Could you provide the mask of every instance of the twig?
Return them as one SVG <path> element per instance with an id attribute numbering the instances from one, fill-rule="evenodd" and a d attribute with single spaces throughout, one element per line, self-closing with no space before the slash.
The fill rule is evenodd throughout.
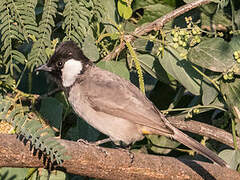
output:
<path id="1" fill-rule="evenodd" d="M 207 124 L 192 120 L 186 120 L 188 121 L 183 120 L 186 118 L 184 116 L 180 116 L 178 117 L 168 117 L 168 120 L 176 127 L 182 130 L 205 136 L 218 141 L 231 147 L 234 148 L 234 146 L 233 137 L 231 133 L 226 132 L 226 131 Z M 240 149 L 240 138 L 236 137 L 236 144 L 238 144 L 238 149 Z"/>
<path id="2" fill-rule="evenodd" d="M 135 40 L 135 36 L 140 36 L 152 31 L 157 31 L 163 28 L 164 24 L 165 24 L 175 18 L 182 14 L 202 5 L 207 4 L 211 2 L 210 0 L 200 0 L 189 3 L 174 10 L 151 23 L 142 26 L 135 29 L 135 31 L 131 34 L 133 35 L 124 35 L 123 39 L 124 39 L 119 46 L 114 49 L 113 52 L 112 52 L 106 56 L 103 60 L 107 61 L 112 59 L 114 58 L 124 49 L 126 41 L 131 42 Z"/>

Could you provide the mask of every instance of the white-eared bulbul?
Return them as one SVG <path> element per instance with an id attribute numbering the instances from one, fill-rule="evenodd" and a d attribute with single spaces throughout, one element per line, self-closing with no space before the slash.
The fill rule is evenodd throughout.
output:
<path id="1" fill-rule="evenodd" d="M 143 139 L 146 134 L 163 135 L 174 139 L 203 155 L 222 166 L 227 166 L 226 162 L 219 157 L 213 152 L 195 140 L 185 134 L 176 128 L 166 119 L 164 115 L 159 112 L 150 100 L 134 85 L 128 81 L 112 73 L 97 67 L 85 56 L 80 48 L 72 41 L 66 41 L 59 45 L 52 56 L 46 64 L 39 67 L 35 70 L 40 71 L 40 70 L 49 72 L 54 78 L 59 86 L 63 89 L 76 114 L 83 118 L 86 122 L 101 132 L 110 137 L 113 142 L 122 142 L 126 144 L 130 144 Z"/>

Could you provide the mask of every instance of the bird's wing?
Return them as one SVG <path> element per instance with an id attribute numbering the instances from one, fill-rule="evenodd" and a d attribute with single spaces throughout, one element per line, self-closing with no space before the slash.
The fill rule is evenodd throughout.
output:
<path id="1" fill-rule="evenodd" d="M 126 119 L 136 124 L 142 125 L 151 128 L 156 129 L 161 132 L 160 134 L 168 136 L 174 133 L 164 124 L 154 106 L 138 88 L 128 81 L 110 72 L 94 67 L 91 71 L 90 75 L 86 76 L 85 77 L 83 82 L 81 82 L 81 89 L 87 97 L 90 102 L 92 106 L 96 111 L 100 111 L 115 116 Z"/>

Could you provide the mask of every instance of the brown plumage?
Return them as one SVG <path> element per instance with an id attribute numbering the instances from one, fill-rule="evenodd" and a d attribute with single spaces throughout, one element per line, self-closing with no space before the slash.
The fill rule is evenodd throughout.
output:
<path id="1" fill-rule="evenodd" d="M 46 65 L 44 65 L 37 69 L 47 71 L 52 74 L 64 90 L 68 97 L 68 99 L 75 112 L 85 120 L 89 124 L 110 137 L 113 142 L 118 143 L 120 140 L 126 144 L 130 144 L 143 139 L 145 134 L 152 134 L 163 135 L 174 139 L 194 150 L 222 166 L 227 166 L 227 164 L 213 152 L 179 130 L 172 125 L 156 108 L 146 97 L 140 90 L 128 81 L 110 72 L 101 69 L 92 64 L 83 54 L 80 48 L 78 48 L 76 44 L 71 41 L 64 42 L 58 47 L 53 55 Z"/>

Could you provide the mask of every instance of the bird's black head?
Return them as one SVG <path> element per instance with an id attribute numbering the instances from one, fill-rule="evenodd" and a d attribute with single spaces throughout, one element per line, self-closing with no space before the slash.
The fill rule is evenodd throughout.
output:
<path id="1" fill-rule="evenodd" d="M 92 65 L 92 62 L 83 54 L 82 50 L 78 47 L 76 43 L 72 41 L 67 41 L 60 44 L 59 44 L 54 53 L 51 57 L 47 63 L 37 68 L 36 71 L 46 71 L 50 73 L 53 77 L 63 85 L 63 87 L 68 87 L 72 85 L 75 81 L 78 74 L 82 74 L 88 67 Z"/>

